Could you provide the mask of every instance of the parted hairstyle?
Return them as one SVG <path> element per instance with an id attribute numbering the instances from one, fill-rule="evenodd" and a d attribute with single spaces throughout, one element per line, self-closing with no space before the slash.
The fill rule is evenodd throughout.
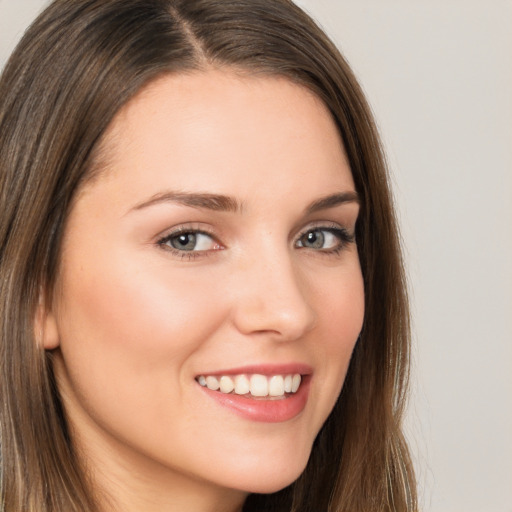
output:
<path id="1" fill-rule="evenodd" d="M 309 89 L 327 105 L 341 134 L 362 209 L 355 229 L 365 288 L 365 318 L 340 397 L 316 439 L 306 469 L 296 482 L 272 495 L 249 495 L 243 511 L 288 512 L 403 512 L 417 510 L 414 474 L 401 426 L 409 371 L 410 335 L 406 288 L 398 235 L 384 157 L 370 109 L 348 64 L 311 18 L 289 0 L 56 0 L 33 22 L 9 60 L 0 79 L 0 511 L 5 512 L 96 512 L 95 490 L 74 448 L 52 370 L 52 354 L 41 347 L 34 320 L 40 300 L 51 302 L 58 267 L 62 235 L 72 202 L 81 186 L 98 172 L 98 147 L 113 117 L 141 88 L 162 75 L 211 68 L 239 70 L 254 75 L 280 76 Z"/>

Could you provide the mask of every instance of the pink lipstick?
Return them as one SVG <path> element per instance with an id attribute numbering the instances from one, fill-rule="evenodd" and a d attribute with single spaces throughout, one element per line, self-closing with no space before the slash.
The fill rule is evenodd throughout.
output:
<path id="1" fill-rule="evenodd" d="M 222 406 L 230 409 L 235 413 L 252 421 L 269 422 L 273 423 L 287 421 L 299 415 L 305 407 L 307 402 L 312 374 L 311 366 L 300 364 L 287 364 L 285 365 L 255 365 L 205 373 L 198 376 L 196 380 L 206 394 Z"/>

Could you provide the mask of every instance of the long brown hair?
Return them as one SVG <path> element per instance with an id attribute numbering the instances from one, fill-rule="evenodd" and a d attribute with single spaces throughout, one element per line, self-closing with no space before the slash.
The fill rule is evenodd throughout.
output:
<path id="1" fill-rule="evenodd" d="M 306 471 L 295 483 L 273 495 L 251 495 L 244 506 L 246 511 L 313 512 L 416 511 L 414 474 L 401 427 L 407 385 L 410 342 L 407 297 L 397 229 L 382 150 L 369 107 L 347 63 L 326 36 L 308 16 L 289 0 L 58 0 L 52 3 L 29 29 L 8 62 L 0 81 L 0 507 L 5 512 L 96 511 L 93 489 L 74 451 L 52 370 L 51 354 L 41 348 L 33 323 L 39 300 L 50 301 L 59 261 L 60 242 L 71 203 L 82 183 L 97 172 L 96 158 L 100 140 L 118 110 L 144 86 L 162 74 L 211 67 L 235 67 L 246 72 L 281 76 L 310 89 L 327 104 L 340 130 L 363 209 L 357 225 L 358 248 L 365 285 L 365 320 L 338 403 L 316 439 Z"/>

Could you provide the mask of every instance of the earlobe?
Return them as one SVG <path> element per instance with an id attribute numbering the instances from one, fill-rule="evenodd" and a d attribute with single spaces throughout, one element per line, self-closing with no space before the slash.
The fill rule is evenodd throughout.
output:
<path id="1" fill-rule="evenodd" d="M 46 307 L 46 305 L 43 292 L 40 295 L 35 317 L 34 328 L 36 343 L 46 350 L 53 350 L 59 346 L 59 336 L 57 323 L 55 314 Z"/>

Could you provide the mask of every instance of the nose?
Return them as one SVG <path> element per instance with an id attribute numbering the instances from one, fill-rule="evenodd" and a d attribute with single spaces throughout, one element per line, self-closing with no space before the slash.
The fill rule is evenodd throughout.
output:
<path id="1" fill-rule="evenodd" d="M 234 275 L 238 292 L 235 298 L 233 308 L 233 318 L 238 331 L 244 334 L 265 333 L 280 341 L 292 341 L 300 338 L 314 327 L 316 322 L 316 316 L 314 308 L 310 303 L 306 279 L 294 266 L 289 254 L 278 255 L 274 254 L 255 258 L 244 264 L 242 269 Z"/>

